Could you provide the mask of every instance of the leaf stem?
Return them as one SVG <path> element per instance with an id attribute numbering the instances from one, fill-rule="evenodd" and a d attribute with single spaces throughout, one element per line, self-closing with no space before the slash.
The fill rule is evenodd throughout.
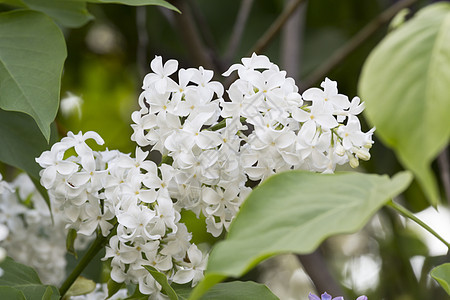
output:
<path id="1" fill-rule="evenodd" d="M 97 254 L 106 244 L 112 236 L 116 235 L 117 224 L 119 223 L 115 223 L 109 235 L 105 237 L 98 233 L 97 237 L 91 245 L 85 254 L 60 287 L 59 291 L 62 299 L 72 285 L 81 273 L 85 268 Z"/>
<path id="2" fill-rule="evenodd" d="M 450 249 L 450 244 L 436 232 L 430 227 L 418 218 L 411 212 L 404 207 L 396 203 L 391 200 L 391 201 L 387 203 L 387 205 L 395 210 L 405 217 L 410 219 L 422 227 L 426 230 L 433 235 L 443 243 Z"/>

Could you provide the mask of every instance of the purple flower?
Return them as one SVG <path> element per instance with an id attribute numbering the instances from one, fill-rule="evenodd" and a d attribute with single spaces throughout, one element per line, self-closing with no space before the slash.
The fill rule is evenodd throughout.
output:
<path id="1" fill-rule="evenodd" d="M 310 292 L 308 296 L 309 300 L 343 300 L 345 299 L 341 296 L 333 298 L 332 297 L 332 296 L 328 294 L 326 292 L 322 294 L 320 298 L 317 296 L 311 293 Z M 363 295 L 361 296 L 360 296 L 355 300 L 368 300 L 367 296 Z"/>
<path id="2" fill-rule="evenodd" d="M 333 297 L 325 292 L 321 296 L 321 298 L 311 293 L 309 293 L 309 300 L 344 300 L 344 298 L 340 296 L 340 297 L 331 298 Z M 363 300 L 362 298 L 361 300 Z"/>

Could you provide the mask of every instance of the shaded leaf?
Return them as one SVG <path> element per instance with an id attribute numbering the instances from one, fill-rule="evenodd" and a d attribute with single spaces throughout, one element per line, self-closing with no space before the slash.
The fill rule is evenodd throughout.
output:
<path id="1" fill-rule="evenodd" d="M 11 287 L 7 286 L 0 286 L 0 294 L 4 299 L 13 300 L 26 300 L 25 296 L 21 291 Z"/>
<path id="2" fill-rule="evenodd" d="M 412 176 L 407 172 L 399 173 L 391 179 L 386 176 L 356 173 L 320 174 L 301 171 L 292 171 L 275 175 L 253 190 L 242 206 L 236 218 L 232 223 L 226 239 L 216 244 L 210 255 L 205 277 L 194 290 L 191 299 L 199 299 L 202 294 L 215 284 L 227 277 L 240 277 L 263 260 L 280 253 L 292 253 L 305 254 L 314 251 L 326 237 L 338 234 L 355 232 L 364 226 L 374 213 L 390 199 L 402 192 L 410 183 Z"/>
<path id="3" fill-rule="evenodd" d="M 432 269 L 431 273 L 430 274 L 442 287 L 447 293 L 449 296 L 450 294 L 450 263 L 446 263 Z"/>
<path id="4" fill-rule="evenodd" d="M 48 286 L 47 285 L 47 289 L 45 291 L 44 295 L 42 296 L 42 300 L 51 300 L 53 295 L 53 291 L 52 287 Z"/>
<path id="5" fill-rule="evenodd" d="M 51 0 L 21 0 L 30 8 L 42 12 L 46 14 L 52 18 L 58 23 L 66 27 L 70 27 L 74 28 L 83 26 L 89 21 L 93 19 L 93 16 L 89 14 L 87 10 L 85 1 L 75 0 L 57 0 L 59 1 Z"/>
<path id="6" fill-rule="evenodd" d="M 441 2 L 427 7 L 418 12 L 416 16 L 389 34 L 385 38 L 372 52 L 366 61 L 363 68 L 359 83 L 359 92 L 366 105 L 365 114 L 372 125 L 377 127 L 376 133 L 386 145 L 394 149 L 401 163 L 408 169 L 412 171 L 420 183 L 430 203 L 435 206 L 439 200 L 439 193 L 435 177 L 430 167 L 432 161 L 449 141 L 450 133 L 450 102 L 448 96 L 450 92 L 450 27 L 450 4 Z"/>
<path id="7" fill-rule="evenodd" d="M 40 299 L 57 300 L 60 298 L 58 289 L 56 287 L 42 284 L 36 272 L 32 268 L 16 262 L 8 256 L 4 261 L 0 263 L 0 268 L 4 269 L 4 274 L 0 278 L 0 287 L 7 286 L 12 287 L 22 292 L 27 300 L 42 300 Z M 50 288 L 52 292 L 47 291 Z"/>
<path id="8" fill-rule="evenodd" d="M 0 133 L 1 139 L 0 156 L 0 160 L 8 164 L 23 170 L 29 174 L 33 178 L 38 180 L 40 179 L 39 175 L 40 167 L 35 161 L 36 157 L 40 156 L 43 151 L 48 150 L 50 146 L 40 132 L 38 127 L 32 118 L 25 114 L 17 112 L 5 111 L 0 109 Z M 52 130 L 52 135 L 51 142 L 56 141 L 56 130 Z"/>
<path id="9" fill-rule="evenodd" d="M 124 285 L 124 283 L 118 283 L 113 280 L 110 278 L 107 283 L 108 297 L 109 298 L 111 297 L 119 291 Z"/>
<path id="10" fill-rule="evenodd" d="M 168 296 L 170 300 L 178 300 L 178 297 L 176 293 L 173 289 L 168 282 L 166 275 L 158 271 L 154 268 L 150 266 L 143 266 L 153 277 L 162 287 L 162 292 Z"/>
<path id="11" fill-rule="evenodd" d="M 73 228 L 68 229 L 68 233 L 66 239 L 66 246 L 67 252 L 71 254 L 76 258 L 77 258 L 77 254 L 75 248 L 75 242 L 77 235 L 77 230 Z"/>
<path id="12" fill-rule="evenodd" d="M 24 10 L 17 10 L 0 14 L 0 72 L 0 109 L 23 112 L 33 117 L 48 142 L 50 135 L 50 125 L 54 120 L 58 109 L 61 74 L 66 54 L 66 50 L 64 38 L 58 26 L 45 14 L 39 12 Z"/>
<path id="13" fill-rule="evenodd" d="M 127 5 L 134 6 L 155 5 L 164 7 L 177 12 L 180 13 L 180 11 L 173 5 L 166 1 L 162 0 L 87 0 L 87 2 L 96 3 L 111 3 Z"/>

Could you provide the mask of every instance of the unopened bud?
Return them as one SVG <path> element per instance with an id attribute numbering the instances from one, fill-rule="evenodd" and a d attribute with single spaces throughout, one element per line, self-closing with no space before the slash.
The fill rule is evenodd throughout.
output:
<path id="1" fill-rule="evenodd" d="M 371 156 L 370 155 L 370 154 L 366 148 L 358 148 L 354 149 L 354 151 L 355 155 L 360 159 L 361 159 L 365 161 L 369 160 Z"/>
<path id="2" fill-rule="evenodd" d="M 359 166 L 359 162 L 358 158 L 357 158 L 354 156 L 350 154 L 349 156 L 348 154 L 350 166 L 353 168 L 357 168 Z"/>
<path id="3" fill-rule="evenodd" d="M 371 149 L 372 147 L 372 143 L 374 142 L 369 142 L 365 144 L 364 147 L 364 148 Z"/>
<path id="4" fill-rule="evenodd" d="M 343 146 L 340 144 L 338 144 L 335 149 L 335 153 L 340 156 L 343 156 L 345 154 L 345 150 Z"/>

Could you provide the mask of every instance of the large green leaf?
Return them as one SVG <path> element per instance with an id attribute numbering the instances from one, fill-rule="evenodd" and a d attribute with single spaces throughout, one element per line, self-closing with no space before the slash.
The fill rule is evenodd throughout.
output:
<path id="1" fill-rule="evenodd" d="M 28 173 L 33 182 L 40 193 L 44 198 L 50 209 L 50 202 L 47 190 L 39 184 L 39 175 L 40 167 L 35 161 L 36 157 L 40 156 L 43 151 L 48 150 L 50 146 L 40 132 L 39 128 L 31 117 L 25 114 L 18 112 L 5 111 L 0 109 L 0 135 L 1 139 L 0 154 L 0 161 L 23 170 Z M 52 126 L 51 143 L 56 142 L 57 136 L 55 126 Z"/>
<path id="2" fill-rule="evenodd" d="M 441 265 L 434 268 L 430 273 L 430 274 L 443 288 L 450 296 L 450 263 L 446 263 Z"/>
<path id="3" fill-rule="evenodd" d="M 257 283 L 250 281 L 231 281 L 233 282 L 220 283 L 216 285 L 206 292 L 201 298 L 203 300 L 227 300 L 231 299 L 248 300 L 260 299 L 267 300 L 273 300 L 278 299 L 270 290 L 267 286 Z M 190 293 L 192 289 L 186 288 L 176 289 L 180 299 L 188 299 Z"/>
<path id="4" fill-rule="evenodd" d="M 11 287 L 22 292 L 27 300 L 36 300 L 47 299 L 56 300 L 60 299 L 58 290 L 56 287 L 42 284 L 36 272 L 32 268 L 16 262 L 8 256 L 4 261 L 0 263 L 0 268 L 3 268 L 4 273 L 0 278 L 0 287 Z M 47 290 L 51 288 L 51 291 Z"/>
<path id="5" fill-rule="evenodd" d="M 0 108 L 10 111 L 19 111 L 28 114 L 34 118 L 41 131 L 48 141 L 50 137 L 50 125 L 56 117 L 59 99 L 61 73 L 66 55 L 66 50 L 64 38 L 60 30 L 54 22 L 43 13 L 25 10 L 20 10 L 0 14 Z"/>
<path id="6" fill-rule="evenodd" d="M 113 3 L 127 5 L 134 6 L 155 5 L 160 6 L 176 11 L 180 13 L 180 11 L 173 5 L 166 1 L 162 0 L 87 0 L 87 2 L 96 3 Z"/>
<path id="7" fill-rule="evenodd" d="M 93 19 L 93 16 L 89 14 L 87 10 L 85 1 L 77 0 L 22 0 L 29 8 L 45 13 L 54 19 L 58 23 L 64 26 L 69 27 L 79 27 L 87 23 L 88 21 Z"/>
<path id="8" fill-rule="evenodd" d="M 402 192 L 410 183 L 412 176 L 407 172 L 399 173 L 391 179 L 386 176 L 356 173 L 320 174 L 301 171 L 292 171 L 275 175 L 267 180 L 253 191 L 243 204 L 238 215 L 231 225 L 227 238 L 215 246 L 211 252 L 205 277 L 193 291 L 191 298 L 197 299 L 212 286 L 226 277 L 240 277 L 263 260 L 275 255 L 283 253 L 295 253 L 304 254 L 312 252 L 327 237 L 338 234 L 354 232 L 362 228 L 376 211 L 390 199 Z"/>
<path id="9" fill-rule="evenodd" d="M 365 113 L 371 123 L 377 128 L 376 133 L 388 147 L 393 148 L 402 164 L 413 172 L 422 186 L 431 204 L 436 205 L 439 200 L 439 194 L 437 184 L 430 167 L 432 161 L 449 141 L 450 133 L 450 62 L 450 4 L 441 2 L 425 8 L 418 12 L 415 17 L 387 35 L 383 41 L 372 51 L 363 68 L 359 84 L 359 92 L 366 105 Z"/>
<path id="10" fill-rule="evenodd" d="M 0 286 L 0 294 L 4 299 L 13 300 L 26 300 L 25 296 L 21 291 L 11 287 L 5 286 Z"/>
<path id="11" fill-rule="evenodd" d="M 43 151 L 48 150 L 50 146 L 40 132 L 38 127 L 31 117 L 25 114 L 17 112 L 5 111 L 0 109 L 0 135 L 1 139 L 0 156 L 0 161 L 1 161 L 25 171 L 34 179 L 39 179 L 40 166 L 34 161 L 36 157 L 40 156 Z M 54 130 L 51 141 L 56 140 L 56 133 Z"/>

